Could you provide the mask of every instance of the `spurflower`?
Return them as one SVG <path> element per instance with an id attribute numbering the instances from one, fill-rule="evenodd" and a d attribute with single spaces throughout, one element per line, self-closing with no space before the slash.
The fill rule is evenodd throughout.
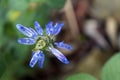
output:
<path id="1" fill-rule="evenodd" d="M 34 23 L 35 31 L 33 28 L 22 26 L 24 25 L 18 24 L 16 25 L 17 29 L 21 32 L 26 36 L 28 37 L 26 38 L 20 38 L 18 39 L 18 43 L 26 45 L 34 45 L 35 43 L 35 47 L 32 51 L 32 57 L 29 64 L 30 67 L 34 67 L 37 62 L 38 64 L 38 65 L 41 69 L 43 66 L 43 62 L 44 64 L 45 57 L 44 53 L 47 52 L 51 53 L 57 57 L 57 59 L 58 59 L 62 62 L 66 64 L 70 63 L 69 62 L 67 58 L 58 50 L 54 47 L 57 46 L 58 48 L 69 49 L 67 50 L 72 50 L 72 46 L 68 44 L 65 44 L 64 41 L 60 42 L 55 42 L 55 38 L 57 34 L 58 35 L 59 34 L 61 30 L 64 25 L 63 23 L 55 23 L 53 26 L 53 22 L 50 22 L 46 25 L 44 26 L 46 27 L 45 30 L 43 30 L 39 23 L 36 20 Z"/>

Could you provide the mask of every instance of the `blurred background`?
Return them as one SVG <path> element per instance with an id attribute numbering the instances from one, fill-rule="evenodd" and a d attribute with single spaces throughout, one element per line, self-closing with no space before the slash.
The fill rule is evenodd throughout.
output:
<path id="1" fill-rule="evenodd" d="M 120 4 L 119 6 L 120 0 L 107 0 L 18 0 L 0 0 L 0 80 L 64 80 L 71 75 L 79 73 L 86 73 L 91 75 L 100 80 L 101 72 L 104 65 L 108 60 L 110 58 L 117 52 L 119 52 L 120 44 L 119 40 L 120 40 L 119 30 L 120 28 Z M 49 53 L 46 53 L 45 61 L 43 69 L 39 69 L 37 65 L 33 68 L 29 68 L 29 62 L 31 58 L 31 53 L 34 46 L 29 46 L 21 45 L 17 43 L 17 39 L 20 37 L 24 37 L 16 28 L 16 24 L 21 24 L 25 26 L 35 27 L 33 25 L 34 21 L 38 21 L 42 26 L 44 30 L 45 28 L 45 24 L 46 24 L 50 21 L 58 22 L 60 21 L 64 22 L 65 25 L 60 33 L 57 37 L 57 41 L 61 41 L 63 40 L 67 43 L 71 44 L 73 46 L 73 50 L 71 51 L 63 50 L 59 50 L 70 60 L 70 64 L 66 65 L 62 63 L 53 56 L 49 55 Z M 78 80 L 80 79 L 75 79 Z"/>

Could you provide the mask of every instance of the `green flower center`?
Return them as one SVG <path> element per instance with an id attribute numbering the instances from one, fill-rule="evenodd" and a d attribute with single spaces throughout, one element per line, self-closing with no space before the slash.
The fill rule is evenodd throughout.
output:
<path id="1" fill-rule="evenodd" d="M 35 49 L 43 49 L 46 45 L 46 44 L 45 40 L 42 40 L 42 39 L 38 41 L 35 47 Z"/>
<path id="2" fill-rule="evenodd" d="M 39 37 L 36 44 L 35 48 L 33 49 L 34 51 L 39 50 L 43 50 L 47 48 L 47 47 L 51 45 L 49 44 L 52 44 L 52 39 L 48 36 L 44 36 L 46 35 L 42 36 L 39 36 Z"/>

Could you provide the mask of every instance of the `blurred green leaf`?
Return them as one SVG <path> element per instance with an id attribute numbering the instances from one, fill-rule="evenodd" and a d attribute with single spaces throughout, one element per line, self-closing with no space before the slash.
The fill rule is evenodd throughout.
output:
<path id="1" fill-rule="evenodd" d="M 2 76 L 6 69 L 6 65 L 4 60 L 1 56 L 0 59 L 0 78 Z"/>
<path id="2" fill-rule="evenodd" d="M 96 79 L 92 76 L 87 74 L 81 73 L 83 74 L 76 74 L 68 77 L 66 80 L 98 80 Z"/>
<path id="3" fill-rule="evenodd" d="M 35 16 L 35 14 L 36 12 L 32 10 L 27 10 L 29 11 L 26 11 L 22 13 L 21 14 L 14 23 L 15 25 L 18 24 L 23 24 L 25 26 L 31 26 L 29 25 L 33 23 L 31 23 Z"/>
<path id="4" fill-rule="evenodd" d="M 3 75 L 0 79 L 1 80 L 14 80 L 13 77 L 13 72 L 15 72 L 8 69 Z"/>
<path id="5" fill-rule="evenodd" d="M 44 0 L 30 0 L 30 2 L 42 2 L 46 0 Z"/>
<path id="6" fill-rule="evenodd" d="M 6 17 L 7 19 L 8 20 L 12 22 L 13 22 L 20 16 L 21 12 L 20 11 L 12 10 L 8 10 Z"/>
<path id="7" fill-rule="evenodd" d="M 0 7 L 3 7 L 1 8 L 6 7 L 7 7 L 6 4 L 7 6 L 8 0 L 0 0 Z M 1 10 L 1 9 L 0 8 L 0 10 Z"/>
<path id="8" fill-rule="evenodd" d="M 16 0 L 9 0 L 9 4 L 11 9 L 22 11 L 27 9 L 29 6 L 29 2 L 26 0 L 18 0 L 20 1 Z"/>
<path id="9" fill-rule="evenodd" d="M 16 69 L 20 66 L 20 62 L 16 60 L 17 61 L 13 61 L 15 62 L 11 64 L 12 65 L 7 66 L 7 68 L 4 73 L 1 77 L 0 80 L 15 80 L 15 76 L 16 78 L 15 73 Z"/>
<path id="10" fill-rule="evenodd" d="M 3 27 L 4 27 L 3 32 L 4 36 L 10 38 L 14 38 L 16 35 L 13 25 L 11 22 L 6 22 Z"/>
<path id="11" fill-rule="evenodd" d="M 101 80 L 120 80 L 120 53 L 119 53 L 117 54 L 116 54 L 107 62 L 102 70 Z"/>
<path id="12" fill-rule="evenodd" d="M 46 2 L 49 6 L 50 7 L 54 9 L 58 9 L 64 7 L 65 1 L 67 0 L 46 0 Z"/>
<path id="13" fill-rule="evenodd" d="M 16 80 L 12 78 L 16 78 L 14 77 L 15 75 L 16 72 L 17 74 L 18 75 L 23 75 L 27 72 L 24 72 L 27 70 L 22 64 L 25 59 L 27 56 L 26 56 L 28 49 L 28 47 L 22 45 L 21 47 L 19 44 L 15 44 L 17 43 L 13 41 L 10 45 L 9 43 L 10 47 L 9 45 L 8 48 L 6 52 L 7 53 L 3 53 L 6 55 L 2 55 L 6 64 L 6 67 L 8 67 L 4 70 L 4 74 L 3 72 L 0 80 Z M 0 67 L 1 70 L 2 68 L 2 67 Z M 2 64 L 1 64 L 2 66 L 4 65 Z M 2 61 L 1 59 L 0 61 Z M 4 66 L 3 69 L 4 68 L 5 68 Z"/>
<path id="14" fill-rule="evenodd" d="M 28 52 L 28 50 L 30 47 L 31 46 L 24 45 L 16 44 L 15 48 L 16 46 L 15 51 L 16 56 L 15 54 L 15 56 L 17 59 L 24 60 Z M 32 50 L 31 49 L 31 51 L 32 51 Z M 30 54 L 31 54 L 31 53 L 30 52 Z"/>
<path id="15" fill-rule="evenodd" d="M 5 8 L 1 7 L 0 8 L 0 40 L 1 38 L 0 43 L 0 48 L 4 43 L 3 36 L 4 38 L 4 33 L 3 32 L 5 31 L 3 31 L 6 18 L 5 16 L 7 11 L 6 10 Z"/>
<path id="16" fill-rule="evenodd" d="M 0 48 L 3 42 L 3 38 L 2 40 L 3 34 L 3 24 L 4 24 L 3 20 L 0 19 L 0 40 L 1 38 L 0 43 Z"/>
<path id="17" fill-rule="evenodd" d="M 8 4 L 8 0 L 0 0 L 0 49 L 3 49 L 2 48 L 2 47 L 5 43 L 4 38 L 5 36 L 4 31 L 4 27 L 6 20 L 6 15 L 8 11 L 8 7 L 9 9 Z M 1 51 L 2 50 L 0 50 L 0 51 Z"/>
<path id="18" fill-rule="evenodd" d="M 52 10 L 47 4 L 43 3 L 43 4 L 38 6 L 36 10 L 37 10 L 36 14 L 34 18 L 34 21 L 37 20 L 43 28 L 44 30 L 45 27 L 45 23 L 46 25 L 48 21 L 49 22 L 51 18 L 50 17 L 51 12 L 50 11 Z"/>

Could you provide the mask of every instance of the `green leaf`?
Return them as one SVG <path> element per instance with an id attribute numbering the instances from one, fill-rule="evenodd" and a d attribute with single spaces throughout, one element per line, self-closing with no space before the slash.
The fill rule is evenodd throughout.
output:
<path id="1" fill-rule="evenodd" d="M 83 73 L 81 74 L 76 74 L 68 77 L 66 80 L 98 80 L 93 77 L 93 76 Z"/>
<path id="2" fill-rule="evenodd" d="M 21 11 L 26 10 L 29 6 L 29 2 L 26 0 L 18 0 L 20 1 L 16 0 L 9 0 L 10 9 L 11 7 L 12 9 Z"/>
<path id="3" fill-rule="evenodd" d="M 0 18 L 0 37 L 1 41 L 0 42 L 0 47 L 2 45 L 3 41 L 2 36 L 3 38 L 3 24 L 4 24 L 2 20 Z"/>
<path id="4" fill-rule="evenodd" d="M 31 23 L 35 16 L 35 14 L 36 12 L 32 10 L 28 10 L 28 11 L 23 12 L 17 19 L 14 24 L 15 24 L 15 25 L 19 23 L 20 24 L 24 25 L 25 26 L 31 26 L 29 25 L 34 23 Z"/>
<path id="5" fill-rule="evenodd" d="M 8 0 L 0 0 L 0 8 L 2 7 L 3 9 L 4 7 L 8 7 L 6 5 L 8 5 L 7 3 L 8 3 Z M 0 9 L 1 10 L 1 9 Z"/>
<path id="6" fill-rule="evenodd" d="M 15 53 L 16 53 L 15 57 L 21 60 L 23 59 L 23 60 L 28 56 L 26 56 L 28 52 L 28 49 L 31 47 L 29 46 L 24 45 L 16 44 L 15 48 L 16 47 Z M 29 54 L 31 54 L 30 52 Z M 31 51 L 32 51 L 32 50 L 31 49 Z"/>
<path id="7" fill-rule="evenodd" d="M 12 23 L 10 22 L 6 22 L 3 27 L 4 27 L 3 31 L 4 37 L 11 38 L 11 37 L 15 37 L 16 34 Z"/>
<path id="8" fill-rule="evenodd" d="M 30 19 L 27 18 L 29 20 L 27 20 L 28 22 L 31 18 L 31 24 L 32 26 L 31 27 L 34 27 L 33 23 L 34 25 L 34 21 L 38 21 L 43 28 L 44 29 L 45 28 L 45 24 L 48 24 L 46 23 L 50 21 L 50 16 L 49 18 L 51 8 L 49 8 L 49 6 L 43 3 L 43 4 L 38 6 L 36 9 L 37 10 L 32 11 L 34 12 L 30 11 L 28 12 L 31 13 L 29 12 L 34 13 L 30 15 Z M 30 22 L 26 25 L 29 25 L 30 26 Z M 24 22 L 26 21 L 21 20 Z M 22 22 L 21 24 L 23 24 Z M 24 15 L 24 14 L 23 13 L 23 15 Z M 27 16 L 28 16 L 28 15 L 27 14 Z M 20 23 L 20 22 L 19 21 L 19 23 Z M 25 18 L 25 19 L 26 19 L 26 18 Z"/>
<path id="9" fill-rule="evenodd" d="M 64 7 L 64 5 L 66 0 L 46 0 L 46 2 L 49 6 L 50 7 L 55 8 L 53 9 L 58 9 Z"/>
<path id="10" fill-rule="evenodd" d="M 101 80 L 120 80 L 120 53 L 119 53 L 115 55 L 107 62 L 102 70 Z"/>
<path id="11" fill-rule="evenodd" d="M 15 61 L 15 62 L 8 66 L 7 67 L 7 68 L 4 73 L 1 77 L 0 80 L 16 80 L 14 79 L 15 77 L 15 73 L 16 69 L 20 66 L 20 62 L 19 61 Z"/>
<path id="12" fill-rule="evenodd" d="M 1 56 L 0 59 L 0 78 L 2 76 L 6 69 L 6 65 L 4 60 Z"/>
<path id="13" fill-rule="evenodd" d="M 7 70 L 0 79 L 1 80 L 14 80 L 13 77 L 13 71 L 9 70 Z"/>
<path id="14" fill-rule="evenodd" d="M 30 0 L 30 2 L 43 2 L 45 0 Z"/>

